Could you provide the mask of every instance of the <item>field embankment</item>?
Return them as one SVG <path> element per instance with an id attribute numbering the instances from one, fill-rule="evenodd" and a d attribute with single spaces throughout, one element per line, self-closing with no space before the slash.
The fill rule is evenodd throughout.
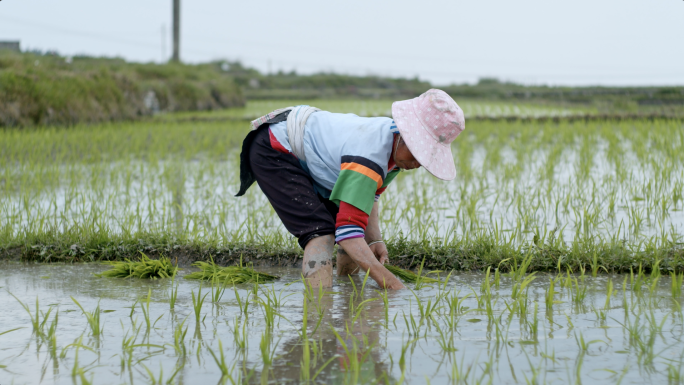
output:
<path id="1" fill-rule="evenodd" d="M 91 123 L 132 120 L 162 112 L 210 110 L 241 106 L 245 104 L 241 89 L 230 75 L 223 73 L 217 63 L 198 65 L 168 64 L 163 65 L 151 64 L 128 63 L 121 59 L 109 59 L 82 57 L 67 58 L 56 56 L 0 52 L 0 127 L 18 127 L 52 125 L 72 125 L 80 123 Z"/>
<path id="2" fill-rule="evenodd" d="M 650 273 L 656 270 L 664 274 L 684 273 L 684 248 L 681 243 L 664 241 L 641 248 L 625 242 L 579 240 L 568 243 L 552 240 L 542 243 L 513 245 L 504 243 L 490 235 L 483 235 L 476 239 L 462 239 L 445 243 L 433 240 L 420 241 L 392 238 L 386 241 L 393 265 L 413 270 L 423 265 L 426 270 L 457 271 L 485 271 L 489 268 L 506 272 L 513 270 L 527 258 L 531 257 L 529 271 L 558 272 L 566 271 L 592 273 L 626 273 L 642 271 Z M 181 267 L 189 267 L 193 262 L 213 260 L 224 266 L 246 263 L 261 266 L 301 267 L 302 250 L 289 242 L 285 244 L 232 242 L 209 242 L 199 239 L 179 239 L 169 234 L 134 234 L 127 236 L 102 233 L 98 234 L 59 234 L 34 234 L 22 240 L 21 245 L 15 242 L 0 249 L 0 259 L 42 263 L 74 263 L 138 259 L 142 253 L 153 258 L 168 257 Z"/>

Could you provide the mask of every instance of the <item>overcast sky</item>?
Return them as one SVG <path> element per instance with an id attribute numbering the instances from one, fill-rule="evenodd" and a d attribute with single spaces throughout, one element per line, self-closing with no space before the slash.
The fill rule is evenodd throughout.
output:
<path id="1" fill-rule="evenodd" d="M 529 84 L 608 85 L 684 85 L 684 0 L 576 0 L 570 1 L 532 0 L 406 1 L 402 0 L 290 1 L 258 0 L 241 1 L 181 0 L 181 60 L 192 63 L 218 59 L 238 60 L 264 71 L 295 70 L 301 73 L 328 71 L 364 75 L 415 76 L 437 83 L 474 82 L 480 77 L 495 77 Z M 134 61 L 162 61 L 171 55 L 171 0 L 0 0 L 0 40 L 20 40 L 22 49 L 53 49 L 64 55 L 80 54 L 118 56 Z"/>

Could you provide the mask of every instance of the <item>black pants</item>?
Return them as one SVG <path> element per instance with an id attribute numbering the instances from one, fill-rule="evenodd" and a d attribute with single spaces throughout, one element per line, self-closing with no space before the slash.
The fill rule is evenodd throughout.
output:
<path id="1" fill-rule="evenodd" d="M 291 154 L 285 154 L 272 148 L 270 143 L 268 125 L 264 124 L 258 130 L 249 149 L 249 163 L 253 174 L 258 184 L 288 231 L 298 238 L 298 242 L 303 249 L 312 238 L 323 235 L 334 234 L 336 216 L 339 209 L 337 205 L 329 200 L 322 197 L 315 192 L 312 179 L 302 168 L 298 159 Z"/>

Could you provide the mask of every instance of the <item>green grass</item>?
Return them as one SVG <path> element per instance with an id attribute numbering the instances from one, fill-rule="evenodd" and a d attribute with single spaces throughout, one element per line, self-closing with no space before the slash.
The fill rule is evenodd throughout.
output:
<path id="1" fill-rule="evenodd" d="M 99 277 L 116 278 L 135 278 L 146 279 L 173 278 L 177 273 L 178 267 L 173 265 L 168 257 L 161 257 L 156 260 L 151 259 L 142 252 L 141 257 L 139 261 L 133 261 L 126 259 L 123 261 L 114 261 L 104 262 L 112 266 L 111 269 L 95 275 Z"/>

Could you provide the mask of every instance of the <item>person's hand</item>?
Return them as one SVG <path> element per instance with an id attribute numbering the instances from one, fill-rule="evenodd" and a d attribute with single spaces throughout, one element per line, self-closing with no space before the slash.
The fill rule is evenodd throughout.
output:
<path id="1" fill-rule="evenodd" d="M 388 256 L 388 252 L 386 246 L 383 242 L 379 242 L 377 243 L 373 243 L 375 244 L 369 246 L 371 250 L 379 262 L 384 265 L 389 260 Z"/>

